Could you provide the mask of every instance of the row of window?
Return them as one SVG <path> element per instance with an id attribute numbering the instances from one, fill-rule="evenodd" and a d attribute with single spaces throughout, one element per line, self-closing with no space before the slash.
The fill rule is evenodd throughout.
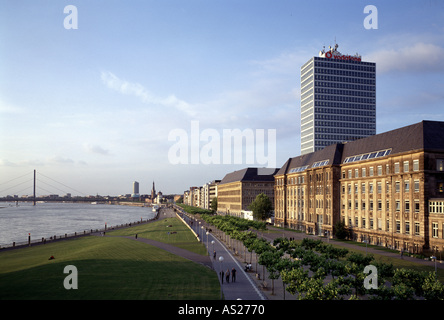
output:
<path id="1" fill-rule="evenodd" d="M 351 205 L 353 204 L 352 200 L 347 200 L 347 208 L 346 203 L 342 202 L 342 210 L 357 210 L 357 211 L 361 210 L 366 211 L 364 210 L 375 211 L 374 202 L 371 198 L 368 202 L 369 206 L 366 207 L 367 202 L 362 200 L 360 207 L 358 199 L 354 201 L 354 207 Z M 395 203 L 395 207 L 394 209 L 397 213 L 402 211 L 405 213 L 409 213 L 411 209 L 410 200 L 404 200 L 404 205 L 402 209 L 401 205 L 401 201 L 396 199 Z M 414 200 L 414 209 L 415 214 L 420 212 L 420 205 L 419 200 Z M 384 210 L 382 200 L 377 200 L 377 204 L 376 211 L 380 211 Z M 386 199 L 386 206 L 385 210 L 390 211 L 390 201 Z"/>
<path id="2" fill-rule="evenodd" d="M 355 227 L 365 229 L 375 230 L 375 226 L 377 230 L 383 230 L 383 220 L 380 218 L 377 219 L 377 225 L 374 225 L 374 219 L 372 218 L 369 219 L 369 224 L 366 223 L 366 218 L 361 218 L 361 222 L 360 226 L 358 217 L 355 217 L 354 225 L 352 222 L 352 218 L 348 219 L 348 227 Z M 420 236 L 420 222 L 414 222 L 414 230 L 411 230 L 410 221 L 404 221 L 404 230 L 401 230 L 401 224 L 402 224 L 400 220 L 395 220 L 395 232 L 399 234 L 403 232 L 405 234 L 409 235 L 413 231 L 414 236 Z M 386 219 L 385 231 L 390 232 L 390 219 Z"/>
<path id="3" fill-rule="evenodd" d="M 366 130 L 348 130 L 351 131 L 348 135 L 340 135 L 320 134 L 315 134 L 316 144 L 316 145 L 320 145 L 321 141 L 318 140 L 329 140 L 323 142 L 329 142 L 327 143 L 331 144 L 331 141 L 350 141 L 355 140 L 359 138 L 365 137 L 369 135 L 369 132 Z M 354 135 L 352 136 L 349 135 Z"/>
<path id="4" fill-rule="evenodd" d="M 347 193 L 350 194 L 352 193 L 352 189 L 354 189 L 354 193 L 357 194 L 359 193 L 359 183 L 353 184 L 347 184 Z M 403 183 L 403 191 L 406 193 L 410 192 L 410 181 L 406 179 Z M 401 193 L 401 181 L 395 181 L 395 193 Z M 413 187 L 413 192 L 419 192 L 419 180 L 414 180 Z M 368 192 L 372 194 L 374 191 L 373 182 L 368 182 Z M 382 182 L 377 182 L 377 193 L 380 194 L 382 193 Z M 361 193 L 366 193 L 366 187 L 367 183 L 362 181 L 361 186 Z M 386 184 L 385 193 L 390 193 L 390 182 L 387 181 Z M 342 194 L 345 194 L 345 189 L 346 189 L 345 185 L 342 185 Z"/>
<path id="5" fill-rule="evenodd" d="M 366 110 L 356 109 L 341 109 L 329 107 L 315 107 L 315 111 L 316 113 L 335 114 L 339 114 L 356 115 L 370 117 L 375 117 L 376 113 L 374 110 L 364 109 Z"/>
<path id="6" fill-rule="evenodd" d="M 335 89 L 323 88 L 315 87 L 314 93 L 323 93 L 331 95 L 355 96 L 368 97 L 375 97 L 375 92 L 373 91 L 365 91 L 351 90 Z"/>
<path id="7" fill-rule="evenodd" d="M 435 201 L 431 200 L 430 202 L 429 200 L 429 213 L 444 213 L 444 201 Z"/>
<path id="8" fill-rule="evenodd" d="M 376 68 L 374 63 L 365 63 L 360 62 L 356 63 L 347 63 L 344 61 L 352 61 L 350 60 L 315 60 L 314 65 L 317 67 L 335 68 L 353 70 L 362 71 L 375 72 Z"/>
<path id="9" fill-rule="evenodd" d="M 347 120 L 345 118 L 350 119 L 350 117 L 342 117 L 344 118 L 338 117 L 340 118 L 336 120 L 338 121 L 323 121 L 319 120 L 315 121 L 315 126 L 333 127 L 350 128 L 361 128 L 361 125 L 363 125 L 363 123 L 358 123 Z M 376 125 L 373 123 L 371 123 L 366 125 L 365 128 L 370 129 L 375 129 Z M 348 122 L 341 122 L 343 121 L 350 121 Z M 368 118 L 364 118 L 362 119 L 366 119 Z"/>
<path id="10" fill-rule="evenodd" d="M 331 82 L 323 81 L 315 81 L 314 83 L 316 87 L 334 88 L 343 89 L 361 90 L 366 91 L 376 91 L 376 90 L 375 86 L 367 85 L 356 84 L 342 83 Z"/>
<path id="11" fill-rule="evenodd" d="M 315 68 L 315 74 L 320 74 L 337 75 L 349 77 L 366 78 L 375 78 L 375 73 L 373 72 L 366 72 L 352 71 L 337 69 Z"/>
<path id="12" fill-rule="evenodd" d="M 376 80 L 367 78 L 361 78 L 347 77 L 343 77 L 335 75 L 324 75 L 318 74 L 314 76 L 314 80 L 319 80 L 335 82 L 352 83 L 374 85 L 376 84 Z"/>
<path id="13" fill-rule="evenodd" d="M 376 102 L 377 101 L 373 98 L 363 98 L 351 96 L 337 96 L 333 95 L 315 94 L 315 99 L 317 100 L 332 101 L 340 101 L 356 103 L 375 104 Z"/>
<path id="14" fill-rule="evenodd" d="M 347 121 L 359 123 L 374 123 L 375 121 L 375 117 L 368 117 L 360 116 L 362 117 L 350 115 L 346 113 L 343 114 L 345 115 L 339 114 L 320 114 L 316 113 L 315 115 L 315 119 L 320 120 L 344 121 Z M 346 110 L 343 111 L 346 112 Z"/>
<path id="15" fill-rule="evenodd" d="M 391 149 L 386 149 L 388 150 L 384 150 L 358 156 L 356 157 L 360 157 L 359 160 L 349 159 L 355 157 L 349 157 L 344 160 L 344 163 L 349 162 L 358 161 L 370 159 L 380 157 L 390 154 Z M 357 168 L 353 170 L 351 169 L 347 170 L 347 176 L 345 170 L 342 171 L 342 179 L 348 178 L 349 179 L 353 178 L 366 177 L 367 175 L 367 169 L 368 168 L 364 167 L 360 170 Z M 403 161 L 403 172 L 405 173 L 410 172 L 410 161 L 406 160 L 407 161 Z M 393 166 L 394 168 L 393 174 L 400 174 L 400 162 L 395 162 Z M 413 165 L 412 170 L 415 172 L 419 171 L 419 159 L 413 160 Z M 383 165 L 377 165 L 376 168 L 376 172 L 378 176 L 383 176 Z M 372 177 L 375 174 L 373 166 L 369 166 L 368 177 Z M 385 168 L 385 174 L 390 174 L 390 165 L 386 163 Z M 361 175 L 358 174 L 361 170 Z"/>
<path id="16" fill-rule="evenodd" d="M 324 101 L 316 100 L 314 104 L 316 106 L 333 108 L 335 110 L 341 109 L 341 108 L 353 110 L 370 110 L 375 111 L 375 105 L 373 104 L 358 104 L 342 102 L 333 102 L 329 101 L 329 102 Z"/>

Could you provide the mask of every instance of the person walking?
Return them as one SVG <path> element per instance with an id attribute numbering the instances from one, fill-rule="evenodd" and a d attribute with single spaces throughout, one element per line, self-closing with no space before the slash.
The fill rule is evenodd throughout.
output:
<path id="1" fill-rule="evenodd" d="M 226 276 L 226 282 L 229 283 L 230 272 L 228 268 L 225 274 Z"/>
<path id="2" fill-rule="evenodd" d="M 235 282 L 236 278 L 236 270 L 233 266 L 231 273 L 232 278 L 232 282 Z"/>
<path id="3" fill-rule="evenodd" d="M 216 260 L 216 251 L 214 251 L 213 256 L 214 260 Z"/>

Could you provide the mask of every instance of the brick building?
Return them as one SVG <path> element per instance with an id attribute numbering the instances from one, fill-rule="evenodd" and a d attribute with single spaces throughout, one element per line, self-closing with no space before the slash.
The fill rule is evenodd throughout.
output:
<path id="1" fill-rule="evenodd" d="M 343 221 L 351 233 L 352 239 L 378 245 L 415 252 L 421 252 L 425 250 L 440 252 L 444 251 L 444 122 L 422 121 L 422 122 L 348 143 L 331 145 L 321 150 L 289 159 L 275 175 L 275 224 L 301 230 L 308 233 L 331 236 L 336 222 Z"/>

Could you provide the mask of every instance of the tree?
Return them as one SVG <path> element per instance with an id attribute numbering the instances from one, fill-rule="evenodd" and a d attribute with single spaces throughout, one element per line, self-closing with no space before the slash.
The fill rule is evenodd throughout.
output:
<path id="1" fill-rule="evenodd" d="M 218 202 L 217 197 L 214 197 L 211 202 L 211 210 L 215 213 L 217 212 Z"/>
<path id="2" fill-rule="evenodd" d="M 253 211 L 253 217 L 258 220 L 263 221 L 264 221 L 271 217 L 273 206 L 271 201 L 269 197 L 263 193 L 257 195 L 255 199 L 248 208 Z"/>
<path id="3" fill-rule="evenodd" d="M 340 221 L 338 221 L 334 226 L 335 234 L 336 238 L 337 238 L 341 240 L 345 239 L 349 237 L 349 232 L 344 222 Z"/>

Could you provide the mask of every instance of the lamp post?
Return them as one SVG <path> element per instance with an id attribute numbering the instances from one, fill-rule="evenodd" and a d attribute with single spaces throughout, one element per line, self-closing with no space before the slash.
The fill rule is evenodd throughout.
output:
<path id="1" fill-rule="evenodd" d="M 431 256 L 431 259 L 434 259 L 435 263 L 435 275 L 437 275 L 437 270 L 436 259 L 437 261 L 436 256 Z"/>
<path id="2" fill-rule="evenodd" d="M 223 284 L 223 269 L 222 264 L 224 260 L 223 256 L 221 256 L 219 257 L 220 265 L 220 272 L 221 284 Z M 223 297 L 222 292 L 222 285 L 221 288 L 221 301 Z"/>

